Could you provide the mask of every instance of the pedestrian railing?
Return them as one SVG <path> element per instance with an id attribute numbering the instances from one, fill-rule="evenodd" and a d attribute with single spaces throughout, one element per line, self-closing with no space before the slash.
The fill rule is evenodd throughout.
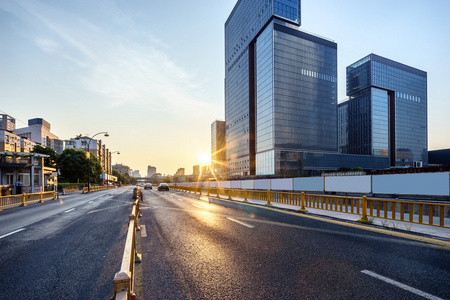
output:
<path id="1" fill-rule="evenodd" d="M 134 265 L 141 262 L 141 255 L 137 253 L 136 244 L 136 231 L 139 231 L 138 220 L 140 216 L 140 202 L 142 198 L 142 194 L 139 187 L 139 191 L 137 194 L 136 200 L 133 204 L 132 212 L 129 216 L 128 230 L 120 271 L 115 274 L 114 279 L 114 299 L 126 300 L 135 299 L 134 286 Z"/>
<path id="2" fill-rule="evenodd" d="M 12 195 L 4 196 L 0 196 L 0 208 L 5 207 L 20 205 L 21 206 L 27 206 L 27 203 L 34 202 L 42 202 L 45 200 L 52 199 L 56 199 L 56 192 L 52 191 L 47 192 L 36 193 L 24 194 Z"/>
<path id="3" fill-rule="evenodd" d="M 301 207 L 299 211 L 306 211 L 306 208 L 325 210 L 356 215 L 361 215 L 361 220 L 368 220 L 368 218 L 377 218 L 423 225 L 450 228 L 450 224 L 448 221 L 450 217 L 450 204 L 435 202 L 426 202 L 410 201 L 394 199 L 387 199 L 369 198 L 365 196 L 359 197 L 354 197 L 330 195 L 307 194 L 303 192 L 299 193 L 281 192 L 275 191 L 245 190 L 218 188 L 206 188 L 194 187 L 172 186 L 172 189 L 188 192 L 198 193 L 211 196 L 224 197 L 229 199 L 256 200 L 265 201 L 267 206 L 273 203 L 287 204 Z"/>
<path id="4" fill-rule="evenodd" d="M 113 189 L 116 187 L 114 186 L 93 186 L 89 189 L 91 192 L 96 191 L 97 191 L 109 189 Z M 88 188 L 89 187 L 83 187 L 83 194 L 88 192 Z"/>

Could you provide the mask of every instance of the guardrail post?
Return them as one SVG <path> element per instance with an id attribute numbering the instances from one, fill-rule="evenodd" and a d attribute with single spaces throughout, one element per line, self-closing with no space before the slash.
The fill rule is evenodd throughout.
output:
<path id="1" fill-rule="evenodd" d="M 363 223 L 369 223 L 369 220 L 367 216 L 367 196 L 364 195 L 362 198 L 362 215 L 361 219 L 358 220 L 358 222 Z"/>
<path id="2" fill-rule="evenodd" d="M 57 195 L 55 191 L 53 191 L 53 200 L 56 200 L 57 199 Z"/>
<path id="3" fill-rule="evenodd" d="M 297 211 L 301 212 L 305 212 L 304 213 L 308 212 L 305 207 L 305 194 L 303 191 L 300 195 L 301 199 L 301 208 Z"/>
<path id="4" fill-rule="evenodd" d="M 39 203 L 43 203 L 43 194 L 42 191 L 39 195 Z"/>
<path id="5" fill-rule="evenodd" d="M 210 189 L 208 186 L 207 191 L 207 195 L 209 198 L 210 194 Z"/>
<path id="6" fill-rule="evenodd" d="M 114 277 L 114 299 L 118 298 L 116 297 L 118 293 L 126 293 L 127 295 L 126 299 L 131 299 L 131 275 L 129 271 L 121 271 L 117 273 L 116 273 Z"/>
<path id="7" fill-rule="evenodd" d="M 271 193 L 269 189 L 267 192 L 267 203 L 265 205 L 269 206 L 273 205 L 271 203 Z"/>
<path id="8" fill-rule="evenodd" d="M 228 199 L 232 200 L 230 199 L 232 199 L 231 196 L 231 188 L 229 188 L 228 193 Z"/>
<path id="9" fill-rule="evenodd" d="M 248 202 L 248 198 L 247 200 L 248 194 L 247 193 L 247 189 L 245 189 L 244 192 L 244 202 Z"/>
<path id="10" fill-rule="evenodd" d="M 25 203 L 25 194 L 22 194 L 22 204 L 19 206 L 23 207 L 27 206 Z"/>

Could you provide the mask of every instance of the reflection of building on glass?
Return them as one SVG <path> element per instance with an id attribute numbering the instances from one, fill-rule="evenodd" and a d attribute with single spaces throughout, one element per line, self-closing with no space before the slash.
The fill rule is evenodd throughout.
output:
<path id="1" fill-rule="evenodd" d="M 215 120 L 211 125 L 211 165 L 215 175 L 219 176 L 226 171 L 225 165 L 226 159 L 226 152 L 225 129 L 225 121 Z"/>
<path id="2" fill-rule="evenodd" d="M 347 94 L 350 98 L 346 101 L 339 104 L 339 149 L 341 153 L 390 156 L 391 166 L 428 166 L 427 129 L 427 73 L 422 71 L 379 56 L 374 54 L 370 55 L 347 67 Z"/>

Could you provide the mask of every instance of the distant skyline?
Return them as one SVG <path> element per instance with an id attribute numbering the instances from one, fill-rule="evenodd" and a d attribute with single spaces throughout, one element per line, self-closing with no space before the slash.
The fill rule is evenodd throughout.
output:
<path id="1" fill-rule="evenodd" d="M 160 173 L 173 174 L 180 168 L 186 168 L 186 174 L 192 173 L 192 166 L 200 163 L 202 154 L 210 152 L 210 124 L 217 119 L 224 120 L 224 24 L 236 1 L 232 0 L 215 1 L 199 0 L 186 1 L 174 0 L 169 2 L 137 0 L 131 1 L 87 0 L 59 1 L 0 0 L 0 111 L 16 118 L 18 128 L 27 126 L 28 119 L 43 118 L 52 125 L 52 132 L 62 139 L 70 139 L 81 133 L 91 135 L 101 131 L 108 131 L 110 136 L 102 139 L 111 151 L 120 151 L 121 155 L 113 154 L 113 164 L 122 163 L 145 174 L 149 165 L 155 166 Z M 393 0 L 368 1 L 302 0 L 302 24 L 301 29 L 334 40 L 338 45 L 338 100 L 345 100 L 345 68 L 366 55 L 374 53 L 428 72 L 428 150 L 450 148 L 450 100 L 450 41 L 447 37 L 450 30 L 450 2 L 446 0 Z"/>

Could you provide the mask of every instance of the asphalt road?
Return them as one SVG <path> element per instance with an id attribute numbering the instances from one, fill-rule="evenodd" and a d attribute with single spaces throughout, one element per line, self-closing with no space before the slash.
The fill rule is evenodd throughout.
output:
<path id="1" fill-rule="evenodd" d="M 155 190 L 143 190 L 142 217 L 139 221 L 142 229 L 138 234 L 138 250 L 142 255 L 143 262 L 136 265 L 135 291 L 138 299 L 422 299 L 450 299 L 450 243 L 436 244 L 426 239 L 398 237 L 392 230 L 386 234 L 364 229 L 372 227 L 307 217 L 294 213 L 178 192 L 159 192 Z M 84 194 L 69 194 L 61 200 L 8 209 L 0 213 L 0 299 L 109 299 L 113 293 L 113 278 L 121 263 L 132 199 L 132 187 Z"/>
<path id="2" fill-rule="evenodd" d="M 143 216 L 140 220 L 142 229 L 138 245 L 144 261 L 137 267 L 135 288 L 138 299 L 440 299 L 450 299 L 450 244 L 438 246 L 416 237 L 412 239 L 397 237 L 393 231 L 385 231 L 393 234 L 384 234 L 364 229 L 369 226 L 355 226 L 349 223 L 337 224 L 331 221 L 321 221 L 273 209 L 269 209 L 178 192 L 158 192 L 154 190 L 144 190 Z"/>
<path id="3" fill-rule="evenodd" d="M 20 207 L 7 209 L 0 213 L 0 299 L 109 299 L 113 294 L 113 277 L 119 268 L 123 253 L 127 229 L 128 216 L 131 212 L 132 198 L 132 188 L 124 188 L 95 192 L 85 195 L 79 193 L 66 195 L 59 201 L 51 200 L 41 204 L 31 204 L 24 208 Z"/>

